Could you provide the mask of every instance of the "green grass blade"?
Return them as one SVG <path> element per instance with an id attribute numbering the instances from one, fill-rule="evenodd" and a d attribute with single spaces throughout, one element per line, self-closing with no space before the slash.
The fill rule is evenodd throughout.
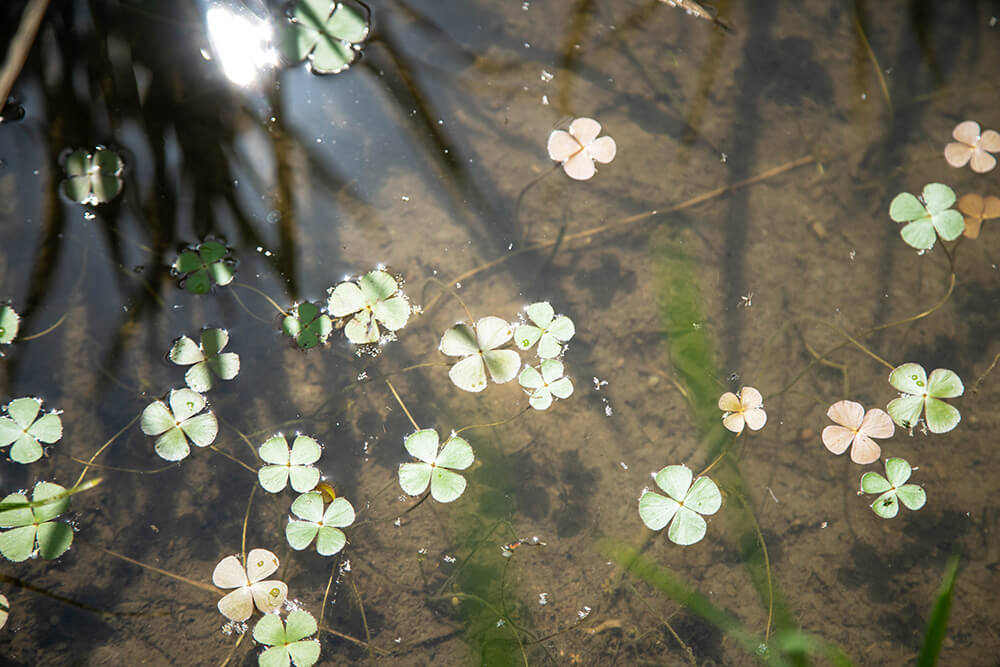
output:
<path id="1" fill-rule="evenodd" d="M 951 602 L 960 559 L 957 554 L 951 557 L 945 567 L 945 571 L 924 639 L 924 644 L 917 663 L 918 667 L 931 667 L 936 664 L 946 633 Z"/>

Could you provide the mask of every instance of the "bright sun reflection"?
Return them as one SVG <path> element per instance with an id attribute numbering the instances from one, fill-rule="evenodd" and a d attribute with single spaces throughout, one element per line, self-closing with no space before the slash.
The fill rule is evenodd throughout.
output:
<path id="1" fill-rule="evenodd" d="M 247 86 L 254 82 L 259 72 L 274 67 L 277 63 L 277 55 L 272 43 L 272 26 L 268 21 L 236 13 L 229 9 L 217 6 L 209 9 L 206 13 L 206 21 L 209 40 L 216 57 L 228 79 L 239 86 Z"/>

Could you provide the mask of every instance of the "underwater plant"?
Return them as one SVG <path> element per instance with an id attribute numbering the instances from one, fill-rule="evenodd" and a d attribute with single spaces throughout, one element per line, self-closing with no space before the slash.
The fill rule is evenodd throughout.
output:
<path id="1" fill-rule="evenodd" d="M 318 631 L 317 623 L 312 615 L 302 610 L 292 610 L 284 623 L 278 614 L 267 614 L 257 622 L 253 630 L 253 638 L 259 643 L 269 647 L 258 658 L 259 667 L 287 667 L 291 664 L 297 667 L 310 667 L 318 660 L 321 649 L 318 639 L 306 639 Z"/>
<path id="2" fill-rule="evenodd" d="M 517 352 L 510 350 L 500 350 L 496 349 L 511 339 L 513 331 L 508 322 L 496 316 L 486 316 L 477 321 L 474 328 L 464 323 L 457 324 L 445 332 L 438 348 L 444 355 L 464 357 L 449 370 L 449 377 L 458 388 L 471 392 L 480 392 L 487 386 L 486 373 L 487 369 L 494 382 L 500 384 L 508 382 L 516 376 L 521 365 L 521 359 Z"/>
<path id="3" fill-rule="evenodd" d="M 62 421 L 55 410 L 38 418 L 42 403 L 40 399 L 29 397 L 22 397 L 11 401 L 5 408 L 8 416 L 0 418 L 0 449 L 12 445 L 9 454 L 13 461 L 24 464 L 31 463 L 41 458 L 44 452 L 40 443 L 53 444 L 62 437 Z"/>
<path id="4" fill-rule="evenodd" d="M 155 451 L 161 457 L 169 461 L 180 461 L 190 454 L 189 439 L 198 447 L 206 447 L 214 441 L 218 432 L 218 421 L 211 411 L 201 412 L 208 404 L 202 395 L 187 388 L 171 389 L 168 397 L 169 407 L 161 400 L 156 400 L 145 408 L 141 416 L 140 424 L 142 432 L 150 436 L 158 436 L 155 442 Z"/>
<path id="5" fill-rule="evenodd" d="M 959 198 L 956 206 L 963 215 L 965 227 L 964 234 L 967 238 L 974 239 L 978 238 L 984 221 L 992 219 L 1000 218 L 1000 198 L 990 195 L 985 197 L 974 193 L 968 193 Z"/>
<path id="6" fill-rule="evenodd" d="M 345 498 L 337 497 L 324 509 L 323 496 L 320 491 L 313 491 L 299 496 L 291 505 L 291 512 L 302 520 L 290 519 L 286 527 L 286 537 L 289 544 L 294 550 L 305 550 L 315 537 L 317 553 L 323 556 L 329 556 L 337 553 L 348 543 L 342 528 L 350 526 L 355 521 L 355 509 Z"/>
<path id="7" fill-rule="evenodd" d="M 187 336 L 182 336 L 176 340 L 169 353 L 169 357 L 176 365 L 191 365 L 184 377 L 188 387 L 197 392 L 202 393 L 210 390 L 213 385 L 212 374 L 223 380 L 231 380 L 239 374 L 240 360 L 238 354 L 231 352 L 222 352 L 229 340 L 229 333 L 225 329 L 210 328 L 201 331 L 200 346 Z"/>
<path id="8" fill-rule="evenodd" d="M 345 326 L 345 335 L 353 344 L 377 343 L 381 335 L 379 323 L 388 331 L 393 332 L 405 326 L 410 314 L 410 307 L 406 296 L 402 294 L 395 279 L 385 271 L 374 270 L 362 277 L 358 283 L 349 281 L 344 282 L 329 290 L 328 311 L 331 316 L 339 318 L 352 317 Z"/>
<path id="9" fill-rule="evenodd" d="M 46 559 L 55 559 L 62 555 L 71 545 L 73 538 L 73 528 L 66 523 L 53 521 L 57 517 L 69 509 L 70 499 L 65 488 L 57 484 L 48 482 L 38 482 L 32 492 L 32 501 L 36 502 L 63 495 L 60 499 L 32 507 L 19 507 L 0 511 L 0 528 L 10 528 L 0 534 L 0 553 L 8 559 L 15 562 L 24 561 L 34 553 L 37 545 L 39 555 Z M 27 497 L 20 493 L 12 493 L 5 497 L 1 503 L 28 503 Z"/>
<path id="10" fill-rule="evenodd" d="M 576 180 L 589 180 L 596 172 L 595 162 L 610 163 L 616 155 L 616 142 L 609 136 L 598 137 L 601 131 L 601 126 L 597 121 L 590 118 L 581 117 L 572 121 L 568 130 L 554 130 L 548 138 L 547 149 L 551 159 L 561 163 L 566 174 Z"/>
<path id="11" fill-rule="evenodd" d="M 876 408 L 866 411 L 860 403 L 847 400 L 842 400 L 831 405 L 827 412 L 828 417 L 836 423 L 826 426 L 822 433 L 822 440 L 827 449 L 837 455 L 843 454 L 850 446 L 850 459 L 855 463 L 864 465 L 878 461 L 882 449 L 872 438 L 891 438 L 895 429 L 892 419 L 885 411 Z"/>
<path id="12" fill-rule="evenodd" d="M 121 192 L 123 185 L 122 174 L 124 165 L 120 157 L 114 151 L 98 146 L 92 154 L 84 149 L 75 150 L 66 157 L 63 165 L 68 178 L 63 184 L 63 192 L 70 199 L 76 202 L 88 205 L 102 204 L 111 201 Z"/>
<path id="13" fill-rule="evenodd" d="M 361 44 L 368 36 L 368 20 L 359 10 L 342 2 L 332 2 L 328 0 L 300 0 L 291 11 L 289 23 L 281 35 L 281 47 L 286 59 L 296 63 L 308 59 L 310 70 L 317 74 L 336 74 L 345 70 L 356 60 L 360 52 Z"/>
<path id="14" fill-rule="evenodd" d="M 953 241 L 961 235 L 965 227 L 962 215 L 951 207 L 956 201 L 955 193 L 950 187 L 939 183 L 931 183 L 924 187 L 920 199 L 907 192 L 899 193 L 891 202 L 889 212 L 891 219 L 899 223 L 906 222 L 900 232 L 902 238 L 910 246 L 919 250 L 927 250 L 933 247 L 938 236 L 944 241 Z"/>
<path id="15" fill-rule="evenodd" d="M 961 417 L 959 411 L 955 407 L 940 399 L 959 397 L 964 393 L 964 385 L 957 374 L 948 369 L 935 369 L 928 378 L 923 367 L 915 363 L 905 363 L 892 371 L 889 377 L 889 383 L 902 393 L 902 397 L 892 400 L 887 407 L 887 412 L 898 425 L 904 428 L 913 428 L 919 422 L 922 412 L 925 417 L 927 428 L 933 433 L 941 434 L 952 430 L 959 424 Z"/>
<path id="16" fill-rule="evenodd" d="M 568 398 L 573 392 L 573 386 L 569 378 L 564 376 L 564 368 L 561 361 L 554 359 L 546 359 L 541 362 L 539 369 L 529 366 L 525 367 L 521 373 L 518 380 L 520 385 L 530 394 L 529 403 L 535 410 L 545 410 L 553 403 L 553 397 L 563 399 Z"/>
<path id="17" fill-rule="evenodd" d="M 555 317 L 553 307 L 547 302 L 537 302 L 528 306 L 526 310 L 529 320 L 534 324 L 521 324 L 516 327 L 514 333 L 515 344 L 522 350 L 526 350 L 538 342 L 537 354 L 541 359 L 555 358 L 563 351 L 563 344 L 570 340 L 575 334 L 575 325 L 569 317 L 562 315 Z"/>
<path id="18" fill-rule="evenodd" d="M 700 477 L 692 482 L 693 473 L 686 465 L 671 465 L 663 468 L 653 476 L 658 487 L 666 493 L 668 497 L 646 489 L 639 500 L 639 515 L 645 525 L 652 530 L 659 531 L 669 523 L 668 538 L 676 544 L 683 546 L 694 544 L 703 538 L 707 530 L 707 523 L 701 515 L 712 515 L 721 507 L 722 497 L 717 485 L 709 477 Z"/>
<path id="19" fill-rule="evenodd" d="M 261 548 L 255 548 L 248 553 L 246 569 L 237 556 L 231 555 L 224 558 L 214 568 L 212 580 L 216 587 L 226 589 L 235 589 L 220 599 L 217 605 L 220 612 L 230 620 L 241 622 L 246 621 L 252 615 L 255 605 L 263 614 L 269 614 L 277 610 L 287 598 L 287 584 L 278 580 L 263 580 L 278 569 L 279 560 L 271 551 Z"/>
<path id="20" fill-rule="evenodd" d="M 290 307 L 287 317 L 283 319 L 282 330 L 285 334 L 294 338 L 300 349 L 307 349 L 326 342 L 333 329 L 332 321 L 329 316 L 321 312 L 319 307 L 310 302 L 304 302 Z"/>
<path id="21" fill-rule="evenodd" d="M 320 458 L 322 450 L 318 442 L 310 436 L 297 435 L 290 450 L 284 435 L 279 434 L 270 438 L 259 447 L 259 456 L 268 464 L 261 467 L 258 472 L 258 478 L 262 487 L 270 493 L 277 493 L 284 489 L 289 481 L 296 492 L 305 493 L 315 488 L 320 479 L 320 471 L 312 465 Z"/>
<path id="22" fill-rule="evenodd" d="M 982 132 L 979 124 L 974 121 L 965 121 L 958 124 L 954 129 L 952 135 L 956 142 L 947 143 L 944 152 L 947 163 L 953 167 L 959 168 L 964 166 L 968 163 L 973 171 L 977 173 L 985 173 L 990 171 L 996 166 L 997 160 L 990 154 L 1000 152 L 1000 133 L 993 130 Z"/>
<path id="23" fill-rule="evenodd" d="M 7 304 L 0 304 L 0 344 L 9 344 L 13 342 L 17 335 L 20 323 L 20 317 L 13 307 Z"/>
<path id="24" fill-rule="evenodd" d="M 189 249 L 181 252 L 171 267 L 181 278 L 181 284 L 188 291 L 194 294 L 205 294 L 210 290 L 213 281 L 220 286 L 228 285 L 235 278 L 235 269 L 233 260 L 227 257 L 229 250 L 223 243 L 213 240 L 207 240 L 198 245 L 196 249 Z"/>
<path id="25" fill-rule="evenodd" d="M 755 431 L 760 429 L 766 424 L 766 413 L 763 409 L 763 401 L 760 392 L 752 387 L 742 387 L 738 395 L 731 392 L 726 392 L 719 398 L 718 407 L 724 412 L 723 421 L 725 428 L 735 433 L 740 434 L 746 426 Z"/>
<path id="26" fill-rule="evenodd" d="M 401 488 L 410 496 L 419 496 L 430 486 L 431 497 L 442 503 L 449 503 L 460 497 L 466 488 L 467 482 L 464 477 L 452 470 L 466 470 L 474 461 L 474 452 L 466 440 L 453 434 L 438 451 L 439 437 L 435 429 L 421 429 L 410 434 L 404 440 L 405 449 L 420 462 L 400 463 L 398 474 Z"/>
<path id="27" fill-rule="evenodd" d="M 881 518 L 888 519 L 895 517 L 899 512 L 899 502 L 912 511 L 920 510 L 926 503 L 926 491 L 918 484 L 906 484 L 912 473 L 911 464 L 900 458 L 889 458 L 885 463 L 886 476 L 873 472 L 866 472 L 861 479 L 861 492 L 868 494 L 880 494 L 871 505 L 873 512 Z"/>

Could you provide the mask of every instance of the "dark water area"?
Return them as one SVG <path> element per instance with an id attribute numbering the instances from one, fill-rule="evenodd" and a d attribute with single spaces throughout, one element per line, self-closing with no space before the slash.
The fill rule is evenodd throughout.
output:
<path id="1" fill-rule="evenodd" d="M 316 75 L 303 63 L 260 66 L 249 84 L 224 71 L 220 33 L 212 43 L 205 12 L 222 9 L 285 27 L 285 3 L 96 1 L 49 2 L 33 40 L 14 36 L 25 15 L 43 3 L 9 2 L 0 7 L 0 44 L 26 49 L 0 122 L 0 297 L 21 316 L 18 338 L 0 346 L 0 407 L 27 396 L 58 412 L 64 432 L 40 460 L 22 465 L 0 449 L 0 498 L 49 481 L 70 489 L 81 477 L 101 483 L 71 496 L 72 547 L 56 559 L 0 560 L 0 591 L 11 607 L 0 641 L 4 665 L 256 664 L 262 647 L 230 625 L 218 611 L 212 571 L 224 557 L 260 547 L 274 552 L 291 601 L 321 621 L 319 664 L 828 664 L 841 654 L 858 666 L 912 664 L 918 658 L 949 557 L 961 556 L 939 665 L 994 664 L 1000 645 L 995 622 L 1000 557 L 997 434 L 1000 229 L 987 219 L 978 238 L 959 237 L 918 253 L 888 214 L 894 196 L 940 182 L 962 195 L 1000 196 L 1000 172 L 950 167 L 943 153 L 960 121 L 1000 130 L 1000 2 L 715 1 L 719 24 L 658 1 L 391 1 L 352 6 L 370 22 L 358 59 L 340 74 Z M 494 315 L 513 323 L 540 300 L 576 324 L 561 360 L 575 391 L 536 411 L 516 379 L 472 394 L 453 385 L 440 338 L 454 323 Z M 957 428 L 934 434 L 922 423 L 881 440 L 881 461 L 861 466 L 823 446 L 829 406 L 845 398 L 882 411 L 901 392 L 887 381 L 891 369 L 907 362 L 955 371 L 964 385 Z M 259 488 L 259 446 L 276 433 L 311 435 L 324 446 L 316 468 L 358 515 L 337 555 L 294 550 L 284 537 L 295 492 Z M 139 422 L 148 405 L 184 385 L 185 368 L 167 358 L 175 340 L 223 327 L 240 373 L 205 392 L 219 435 L 178 463 L 161 459 Z M 303 351 L 281 330 L 284 318 L 303 301 L 327 306 L 328 289 L 381 267 L 396 277 L 415 311 L 376 354 L 362 353 L 335 327 L 326 343 Z M 659 469 L 678 464 L 709 474 L 722 493 L 703 540 L 683 548 L 643 525 L 637 503 Z M 451 504 L 411 497 L 400 488 L 398 466 L 415 460 L 402 445 L 416 425 L 467 439 L 475 453 L 463 495 Z M 594 118 L 618 149 L 590 180 L 573 180 L 547 154 L 548 137 L 577 118 Z M 859 481 L 893 456 L 908 460 L 928 502 L 888 520 L 875 515 Z M 121 157 L 108 202 L 80 204 L 65 191 L 73 151 L 100 147 Z M 226 245 L 233 281 L 195 295 L 172 267 L 180 253 L 214 239 Z M 746 386 L 761 390 L 768 422 L 738 436 L 723 429 L 718 397 Z M 237 64 L 252 54 L 252 39 L 236 37 Z M 810 659 L 788 648 L 808 642 Z"/>

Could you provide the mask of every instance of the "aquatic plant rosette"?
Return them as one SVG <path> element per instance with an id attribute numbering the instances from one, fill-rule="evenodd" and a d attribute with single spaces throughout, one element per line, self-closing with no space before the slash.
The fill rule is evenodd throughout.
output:
<path id="1" fill-rule="evenodd" d="M 169 407 L 161 400 L 156 400 L 145 408 L 140 418 L 140 428 L 148 436 L 158 436 L 155 442 L 155 451 L 162 458 L 169 461 L 180 461 L 190 454 L 189 440 L 199 447 L 205 447 L 213 443 L 218 433 L 218 423 L 216 417 L 210 410 L 202 412 L 208 404 L 202 395 L 187 388 L 172 389 L 168 396 Z"/>
<path id="2" fill-rule="evenodd" d="M 669 524 L 668 538 L 677 545 L 686 546 L 696 543 L 704 538 L 708 526 L 702 515 L 711 515 L 717 512 L 721 506 L 722 496 L 717 486 L 709 477 L 700 477 L 692 483 L 693 474 L 686 465 L 672 465 L 665 467 L 653 476 L 657 486 L 666 493 L 666 497 L 653 491 L 645 490 L 639 500 L 639 514 L 645 526 L 657 532 Z"/>
<path id="3" fill-rule="evenodd" d="M 893 370 L 889 377 L 889 383 L 902 393 L 901 397 L 892 400 L 887 407 L 887 412 L 898 425 L 907 429 L 915 427 L 923 414 L 928 428 L 932 433 L 941 434 L 952 430 L 959 424 L 961 417 L 958 409 L 941 399 L 958 397 L 964 393 L 964 385 L 957 374 L 948 369 L 935 369 L 928 378 L 923 367 L 915 363 L 906 363 Z"/>
<path id="4" fill-rule="evenodd" d="M 312 615 L 302 610 L 292 610 L 284 623 L 278 614 L 267 614 L 258 621 L 253 630 L 253 637 L 256 642 L 269 647 L 258 658 L 259 667 L 289 667 L 290 663 L 296 667 L 310 667 L 319 659 L 321 648 L 318 639 L 306 639 L 318 631 L 317 623 Z"/>
<path id="5" fill-rule="evenodd" d="M 328 315 L 321 312 L 319 307 L 310 302 L 304 302 L 291 307 L 282 322 L 282 332 L 293 338 L 300 349 L 308 349 L 326 342 L 333 329 L 332 321 Z"/>
<path id="6" fill-rule="evenodd" d="M 725 428 L 737 434 L 741 434 L 745 426 L 755 431 L 762 429 L 766 422 L 766 413 L 763 408 L 762 396 L 758 390 L 752 387 L 742 387 L 737 395 L 731 392 L 725 392 L 718 401 L 718 408 L 724 412 L 723 419 L 723 424 Z"/>
<path id="7" fill-rule="evenodd" d="M 0 417 L 0 450 L 10 446 L 9 455 L 13 461 L 24 464 L 32 463 L 40 459 L 44 453 L 43 444 L 53 444 L 62 437 L 62 425 L 60 417 L 54 411 L 38 417 L 43 401 L 32 397 L 22 397 L 11 401 L 5 408 L 7 416 Z"/>
<path id="8" fill-rule="evenodd" d="M 938 237 L 945 241 L 953 241 L 963 233 L 965 226 L 962 214 L 950 207 L 956 202 L 955 192 L 949 187 L 939 183 L 932 183 L 925 186 L 919 199 L 912 194 L 905 192 L 898 194 L 891 202 L 889 212 L 891 219 L 899 223 L 906 223 L 899 232 L 906 243 L 917 250 L 927 250 L 933 247 Z"/>
<path id="9" fill-rule="evenodd" d="M 315 538 L 317 553 L 323 556 L 329 556 L 338 553 L 347 544 L 347 537 L 341 529 L 350 526 L 355 521 L 355 511 L 351 503 L 341 497 L 334 498 L 332 502 L 324 508 L 322 492 L 314 491 L 299 496 L 292 504 L 291 512 L 300 519 L 290 519 L 286 527 L 286 538 L 292 549 L 305 550 Z"/>
<path id="10" fill-rule="evenodd" d="M 0 344 L 11 344 L 15 339 L 19 330 L 20 321 L 20 317 L 13 307 L 7 304 L 0 304 Z"/>
<path id="11" fill-rule="evenodd" d="M 841 455 L 850 447 L 850 458 L 855 463 L 864 465 L 877 461 L 881 453 L 880 447 L 872 438 L 886 439 L 893 435 L 895 428 L 892 420 L 886 412 L 877 408 L 866 411 L 860 403 L 847 400 L 842 400 L 831 405 L 827 412 L 828 417 L 836 423 L 826 426 L 822 433 L 822 440 L 827 449 L 835 454 Z"/>
<path id="12" fill-rule="evenodd" d="M 993 130 L 982 132 L 979 123 L 972 121 L 965 121 L 960 123 L 954 128 L 952 136 L 957 141 L 946 144 L 944 152 L 947 163 L 953 167 L 959 168 L 968 164 L 975 173 L 985 173 L 991 171 L 997 164 L 996 158 L 990 154 L 1000 152 L 1000 133 Z"/>
<path id="13" fill-rule="evenodd" d="M 189 249 L 181 252 L 171 267 L 181 278 L 181 285 L 188 291 L 194 294 L 205 294 L 210 290 L 213 282 L 220 286 L 228 285 L 235 278 L 235 268 L 232 260 L 228 258 L 229 250 L 223 243 L 213 240 L 207 240 L 198 245 L 196 249 Z"/>
<path id="14" fill-rule="evenodd" d="M 575 335 L 575 325 L 569 317 L 562 315 L 556 316 L 552 307 L 548 302 L 538 302 L 530 305 L 525 309 L 531 324 L 521 324 L 516 327 L 514 333 L 514 340 L 517 347 L 523 350 L 529 349 L 538 342 L 537 353 L 541 359 L 548 359 L 556 357 L 563 351 L 563 345 Z"/>
<path id="15" fill-rule="evenodd" d="M 185 374 L 185 380 L 189 388 L 201 394 L 213 388 L 213 375 L 223 380 L 232 380 L 238 375 L 240 368 L 240 357 L 234 352 L 221 352 L 229 342 L 229 335 L 226 330 L 215 328 L 202 330 L 199 345 L 185 335 L 176 340 L 169 353 L 169 357 L 173 363 L 183 366 L 191 366 Z"/>
<path id="16" fill-rule="evenodd" d="M 528 366 L 523 369 L 518 379 L 519 383 L 529 394 L 529 403 L 535 410 L 545 410 L 550 406 L 555 398 L 564 399 L 569 397 L 573 392 L 573 385 L 569 378 L 564 376 L 564 365 L 557 359 L 544 359 L 538 369 Z"/>
<path id="17" fill-rule="evenodd" d="M 31 507 L 19 507 L 0 511 L 0 528 L 10 529 L 0 533 L 0 554 L 13 562 L 21 562 L 32 556 L 37 546 L 38 554 L 44 559 L 55 559 L 67 551 L 73 541 L 73 528 L 66 523 L 53 520 L 69 509 L 70 498 L 63 486 L 49 482 L 37 483 L 32 492 L 32 503 L 59 496 L 63 496 L 56 500 Z M 29 503 L 27 497 L 20 493 L 12 493 L 3 498 L 2 503 Z"/>
<path id="18" fill-rule="evenodd" d="M 873 472 L 866 472 L 861 479 L 861 491 L 867 494 L 880 494 L 870 506 L 874 513 L 883 519 L 890 519 L 898 514 L 900 502 L 913 512 L 920 509 L 926 504 L 926 491 L 917 484 L 906 484 L 912 473 L 911 464 L 900 458 L 889 458 L 885 464 L 886 476 Z"/>
<path id="19" fill-rule="evenodd" d="M 598 137 L 601 131 L 601 125 L 594 119 L 582 117 L 574 120 L 567 130 L 554 130 L 548 138 L 547 149 L 551 159 L 561 163 L 566 174 L 576 180 L 589 180 L 597 171 L 594 162 L 609 163 L 615 158 L 617 148 L 614 140 L 609 136 Z"/>
<path id="20" fill-rule="evenodd" d="M 351 317 L 344 328 L 346 337 L 353 343 L 359 345 L 378 342 L 382 335 L 379 324 L 388 332 L 394 332 L 404 327 L 409 319 L 410 306 L 406 296 L 402 294 L 395 279 L 385 271 L 376 270 L 368 273 L 356 283 L 350 281 L 344 282 L 331 289 L 328 301 L 328 311 L 331 316 L 337 318 Z"/>
<path id="21" fill-rule="evenodd" d="M 471 392 L 479 392 L 486 388 L 487 382 L 486 374 L 488 369 L 490 376 L 495 383 L 505 383 L 513 379 L 520 369 L 521 359 L 516 351 L 496 349 L 509 341 L 513 335 L 513 330 L 508 322 L 496 316 L 486 316 L 477 321 L 474 328 L 464 323 L 460 323 L 446 331 L 441 340 L 439 349 L 444 355 L 464 357 L 449 370 L 449 377 L 458 388 Z"/>
<path id="22" fill-rule="evenodd" d="M 286 59 L 292 62 L 299 62 L 308 59 L 310 70 L 317 74 L 336 74 L 345 70 L 356 60 L 360 52 L 362 42 L 367 38 L 369 29 L 367 19 L 360 10 L 343 2 L 332 2 L 328 0 L 300 0 L 292 10 L 289 23 L 281 35 L 281 48 Z"/>
<path id="23" fill-rule="evenodd" d="M 82 148 L 72 152 L 65 158 L 64 167 L 67 177 L 63 184 L 63 192 L 70 200 L 87 205 L 95 205 L 109 202 L 121 192 L 123 185 L 122 171 L 124 166 L 120 157 L 113 151 L 99 146 L 93 153 Z"/>
<path id="24" fill-rule="evenodd" d="M 283 490 L 290 480 L 293 489 L 299 493 L 305 493 L 314 489 L 320 480 L 320 471 L 312 465 L 318 461 L 323 449 L 313 437 L 302 435 L 297 435 L 290 450 L 284 435 L 278 434 L 265 441 L 259 448 L 258 452 L 262 460 L 267 463 L 258 470 L 258 478 L 262 487 L 270 493 L 277 493 Z"/>
<path id="25" fill-rule="evenodd" d="M 279 568 L 279 560 L 271 551 L 257 547 L 247 554 L 247 564 L 245 568 L 237 556 L 231 555 L 224 558 L 217 564 L 213 572 L 212 581 L 216 587 L 224 589 L 235 589 L 220 599 L 217 605 L 220 612 L 227 618 L 233 621 L 242 622 L 250 618 L 255 607 L 265 614 L 269 614 L 279 609 L 287 596 L 287 584 L 278 580 L 264 580 Z"/>
<path id="26" fill-rule="evenodd" d="M 420 462 L 401 463 L 398 472 L 401 489 L 411 496 L 419 496 L 430 486 L 431 497 L 442 503 L 452 502 L 461 496 L 467 485 L 465 478 L 453 470 L 466 470 L 474 461 L 474 453 L 468 442 L 459 436 L 452 435 L 438 451 L 439 437 L 434 429 L 421 429 L 410 434 L 404 440 L 405 449 Z"/>

